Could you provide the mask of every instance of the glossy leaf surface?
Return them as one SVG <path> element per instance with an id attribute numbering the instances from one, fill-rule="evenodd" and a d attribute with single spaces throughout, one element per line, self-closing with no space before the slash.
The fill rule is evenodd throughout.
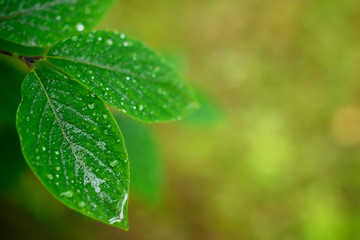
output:
<path id="1" fill-rule="evenodd" d="M 49 46 L 60 40 L 87 29 L 91 29 L 97 23 L 114 1 L 115 0 L 0 0 L 0 38 L 20 44 L 28 46 L 41 46 L 39 47 Z"/>
<path id="2" fill-rule="evenodd" d="M 57 72 L 47 69 L 40 69 L 27 75 L 22 86 L 22 101 L 19 107 L 17 117 L 17 125 L 23 153 L 30 167 L 53 195 L 68 206 L 86 215 L 104 222 L 123 228 L 128 230 L 127 209 L 127 204 L 129 184 L 129 169 L 127 155 L 121 133 L 114 119 L 104 103 L 86 88 L 77 82 Z"/>
<path id="3" fill-rule="evenodd" d="M 102 99 L 107 103 L 113 106 L 134 118 L 146 122 L 156 122 L 176 120 L 190 112 L 197 107 L 191 91 L 188 87 L 167 64 L 164 59 L 159 56 L 142 44 L 121 34 L 105 31 L 96 31 L 98 32 L 84 33 L 57 43 L 48 52 L 48 59 L 55 65 L 74 77 L 77 80 L 87 86 Z"/>

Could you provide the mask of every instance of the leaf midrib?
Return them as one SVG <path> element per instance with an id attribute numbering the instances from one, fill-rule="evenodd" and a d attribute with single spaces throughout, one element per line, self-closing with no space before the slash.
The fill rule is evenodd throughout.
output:
<path id="1" fill-rule="evenodd" d="M 170 83 L 172 82 L 164 82 L 156 81 L 150 78 L 146 78 L 140 75 L 137 75 L 132 73 L 128 71 L 115 69 L 107 66 L 91 63 L 69 58 L 54 56 L 45 56 L 48 58 L 57 59 L 66 61 L 79 63 L 103 69 L 110 71 L 116 72 L 129 75 L 132 77 L 140 79 L 144 81 L 148 81 L 157 84 L 161 85 L 166 86 L 172 90 L 173 91 L 181 95 L 187 99 L 188 101 L 192 102 L 195 100 L 189 95 L 185 94 Z"/>
<path id="2" fill-rule="evenodd" d="M 87 171 L 85 166 L 84 166 L 82 161 L 80 160 L 79 159 L 73 147 L 73 145 L 72 141 L 68 138 L 57 114 L 49 96 L 40 78 L 37 74 L 35 70 L 36 69 L 31 70 L 33 71 L 40 84 L 40 85 L 44 92 L 51 108 L 54 114 L 54 116 L 58 123 L 61 131 L 63 135 L 68 143 L 75 158 L 80 164 L 85 174 L 91 179 L 89 176 L 89 172 Z M 104 199 L 97 193 L 96 193 L 109 207 L 113 212 L 116 217 L 117 211 L 112 208 L 109 204 L 106 199 Z"/>

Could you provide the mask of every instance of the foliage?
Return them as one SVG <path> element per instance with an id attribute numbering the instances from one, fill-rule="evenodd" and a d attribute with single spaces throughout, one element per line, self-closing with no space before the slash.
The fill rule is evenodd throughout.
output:
<path id="1" fill-rule="evenodd" d="M 17 126 L 23 154 L 30 168 L 52 194 L 67 206 L 90 217 L 128 230 L 127 208 L 130 178 L 129 173 L 129 162 L 122 134 L 106 104 L 113 106 L 135 119 L 145 122 L 160 122 L 176 120 L 191 112 L 197 106 L 192 93 L 188 87 L 168 65 L 165 60 L 144 45 L 122 34 L 109 31 L 89 31 L 104 14 L 114 0 L 91 1 L 79 0 L 60 1 L 56 0 L 21 0 L 12 2 L 2 0 L 0 4 L 0 37 L 6 43 L 0 53 L 18 58 L 27 64 L 29 69 L 21 88 L 22 98 L 17 114 Z M 23 46 L 30 46 L 42 53 L 39 55 L 25 55 L 22 51 Z M 147 150 L 147 146 L 137 145 L 137 151 Z M 18 51 L 13 51 L 15 44 L 20 44 Z"/>

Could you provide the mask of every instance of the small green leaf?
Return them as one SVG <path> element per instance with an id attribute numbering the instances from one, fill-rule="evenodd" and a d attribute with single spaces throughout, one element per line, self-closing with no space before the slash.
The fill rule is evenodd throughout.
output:
<path id="1" fill-rule="evenodd" d="M 128 230 L 127 205 L 129 182 L 129 169 L 127 155 L 121 133 L 111 114 L 102 101 L 86 88 L 77 82 L 57 72 L 47 69 L 40 69 L 27 75 L 22 86 L 22 101 L 17 112 L 17 125 L 23 153 L 30 167 L 42 182 L 54 196 L 71 208 L 95 219 L 123 228 Z"/>
<path id="2" fill-rule="evenodd" d="M 131 181 L 131 190 L 148 203 L 158 203 L 161 198 L 161 195 L 163 191 L 163 185 L 164 177 L 162 165 L 157 146 L 156 146 L 153 135 L 147 125 L 134 120 L 120 113 L 115 113 L 114 115 L 116 120 L 122 131 L 126 143 L 126 147 L 131 165 L 130 171 Z"/>
<path id="3" fill-rule="evenodd" d="M 200 108 L 195 111 L 188 116 L 188 117 L 184 119 L 184 122 L 187 123 L 199 126 L 208 127 L 215 124 L 220 123 L 223 118 L 223 114 L 220 109 L 210 95 L 199 89 L 197 89 L 196 92 L 197 98 L 199 102 L 200 106 Z"/>
<path id="4" fill-rule="evenodd" d="M 97 31 L 99 32 L 84 33 L 58 43 L 51 48 L 48 53 L 49 60 L 55 65 L 63 70 L 88 87 L 102 99 L 107 103 L 121 110 L 125 113 L 134 118 L 146 122 L 156 122 L 176 120 L 194 110 L 197 106 L 192 93 L 188 87 L 167 64 L 164 59 L 160 57 L 142 44 L 121 34 L 105 31 Z"/>
<path id="5" fill-rule="evenodd" d="M 96 23 L 100 20 L 115 0 L 25 0 L 0 0 L 0 38 L 20 44 L 28 46 L 37 46 L 42 47 L 49 46 L 60 40 L 85 30 L 93 28 Z"/>

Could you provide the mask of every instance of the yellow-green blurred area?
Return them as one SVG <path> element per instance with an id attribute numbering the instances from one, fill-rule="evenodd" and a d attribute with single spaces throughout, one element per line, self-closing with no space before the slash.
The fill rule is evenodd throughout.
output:
<path id="1" fill-rule="evenodd" d="M 218 110 L 216 121 L 189 121 L 151 125 L 161 156 L 164 175 L 164 187 L 161 198 L 157 203 L 151 203 L 135 194 L 130 194 L 129 210 L 130 230 L 126 232 L 87 218 L 65 207 L 51 196 L 29 170 L 25 170 L 16 185 L 1 198 L 1 233 L 8 239 L 59 239 L 196 240 L 202 239 L 213 240 L 241 239 L 272 240 L 331 240 L 360 239 L 360 0 L 234 0 L 160 1 L 120 0 L 98 28 L 116 30 L 131 35 L 171 59 L 188 82 L 208 95 Z"/>

